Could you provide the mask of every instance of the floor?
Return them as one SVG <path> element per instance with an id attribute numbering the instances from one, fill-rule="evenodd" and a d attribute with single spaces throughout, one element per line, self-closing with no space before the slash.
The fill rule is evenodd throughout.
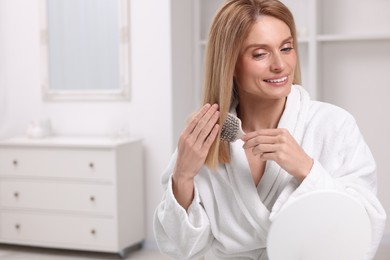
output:
<path id="1" fill-rule="evenodd" d="M 0 245 L 0 260 L 9 260 L 7 259 L 14 260 L 93 260 L 119 260 L 123 259 L 119 255 L 115 254 L 107 253 L 99 253 L 79 251 L 48 249 L 30 247 L 7 245 Z M 158 250 L 134 250 L 127 253 L 124 259 L 150 260 L 171 260 L 172 258 L 165 256 L 160 254 Z"/>
<path id="2" fill-rule="evenodd" d="M 0 260 L 9 260 L 65 260 L 102 260 L 121 259 L 118 255 L 114 254 L 96 253 L 75 251 L 61 250 L 47 249 L 43 249 L 28 247 L 23 247 L 7 245 L 0 245 Z M 134 250 L 136 251 L 130 252 L 126 255 L 125 259 L 150 260 L 170 260 L 173 259 L 166 256 L 161 255 L 158 251 L 154 250 Z M 390 245 L 382 246 L 378 251 L 377 255 L 374 260 L 390 260 Z"/>

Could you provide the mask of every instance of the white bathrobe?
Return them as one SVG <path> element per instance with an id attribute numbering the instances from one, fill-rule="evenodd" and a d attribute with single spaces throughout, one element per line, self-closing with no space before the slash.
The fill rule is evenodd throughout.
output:
<path id="1" fill-rule="evenodd" d="M 219 259 L 268 259 L 266 251 L 267 234 L 274 216 L 284 207 L 303 194 L 315 190 L 336 190 L 344 192 L 357 198 L 366 209 L 371 222 L 372 232 L 372 243 L 365 259 L 373 259 L 383 233 L 386 217 L 385 211 L 376 196 L 377 182 L 375 161 L 361 134 L 353 117 L 343 109 L 329 104 L 310 100 L 308 93 L 300 86 L 294 85 L 288 97 L 285 109 L 277 128 L 286 128 L 306 152 L 314 161 L 313 167 L 307 177 L 300 183 L 273 161 L 267 161 L 265 171 L 259 184 L 255 187 L 243 146 L 241 139 L 231 144 L 232 162 L 221 166 L 214 173 L 204 165 L 195 178 L 195 197 L 187 212 L 180 206 L 173 195 L 171 177 L 177 156 L 176 151 L 161 179 L 165 190 L 163 198 L 156 210 L 154 218 L 154 230 L 157 243 L 161 251 L 177 259 L 197 259 L 211 249 Z"/>

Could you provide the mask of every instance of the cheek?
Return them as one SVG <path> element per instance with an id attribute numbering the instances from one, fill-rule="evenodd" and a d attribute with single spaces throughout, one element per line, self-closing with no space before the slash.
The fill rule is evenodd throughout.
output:
<path id="1" fill-rule="evenodd" d="M 291 77 L 290 79 L 291 83 L 293 83 L 295 79 L 295 74 L 296 70 L 297 62 L 295 59 L 294 61 L 292 61 L 290 66 L 291 68 L 290 73 Z"/>
<path id="2" fill-rule="evenodd" d="M 265 69 L 266 69 L 267 65 L 265 62 L 255 61 L 252 60 L 250 61 L 241 62 L 237 68 L 236 66 L 236 76 L 240 77 L 238 78 L 251 77 L 256 77 L 260 76 Z"/>
<path id="3" fill-rule="evenodd" d="M 297 64 L 297 56 L 295 52 L 294 53 L 290 55 L 288 59 L 288 63 L 292 69 L 293 67 L 294 71 Z"/>

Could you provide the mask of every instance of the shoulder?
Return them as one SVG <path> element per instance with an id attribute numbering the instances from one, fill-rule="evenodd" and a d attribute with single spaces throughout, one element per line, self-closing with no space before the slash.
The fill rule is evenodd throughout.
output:
<path id="1" fill-rule="evenodd" d="M 306 122 L 306 126 L 313 125 L 320 126 L 331 125 L 335 127 L 339 125 L 355 123 L 355 118 L 350 112 L 343 108 L 333 104 L 321 101 L 312 100 L 309 94 L 306 89 L 299 85 L 294 85 L 292 93 L 299 93 L 301 97 L 301 102 L 303 109 Z"/>
<path id="2" fill-rule="evenodd" d="M 316 101 L 310 101 L 305 122 L 305 127 L 308 132 L 315 133 L 316 138 L 323 138 L 329 140 L 336 140 L 340 141 L 353 136 L 356 137 L 360 132 L 359 128 L 354 116 L 347 110 L 336 105 L 324 102 Z"/>
<path id="3" fill-rule="evenodd" d="M 334 127 L 340 127 L 348 125 L 355 125 L 356 121 L 354 117 L 350 112 L 345 109 L 340 107 L 333 104 L 328 103 L 319 101 L 310 101 L 310 104 L 308 108 L 308 114 L 307 121 L 310 125 L 310 122 L 317 123 L 324 125 L 330 125 Z"/>

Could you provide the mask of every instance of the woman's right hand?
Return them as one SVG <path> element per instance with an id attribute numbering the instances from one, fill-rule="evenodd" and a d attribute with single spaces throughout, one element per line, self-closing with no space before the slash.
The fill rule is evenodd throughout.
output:
<path id="1" fill-rule="evenodd" d="M 218 134 L 219 126 L 217 123 L 220 115 L 217 104 L 211 105 L 206 103 L 200 110 L 190 121 L 180 137 L 178 145 L 178 155 L 173 175 L 173 188 L 174 194 L 177 200 L 183 207 L 187 209 L 191 202 L 193 197 L 193 180 L 205 162 L 208 153 L 211 146 Z"/>

